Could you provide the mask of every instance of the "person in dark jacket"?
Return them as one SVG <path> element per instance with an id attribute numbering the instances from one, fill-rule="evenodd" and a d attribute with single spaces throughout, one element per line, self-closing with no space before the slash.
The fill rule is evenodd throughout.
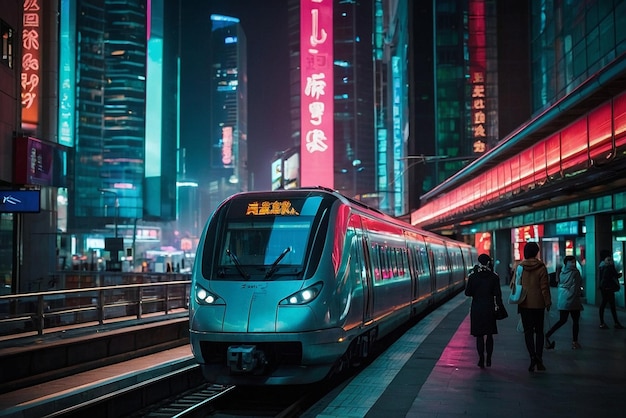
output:
<path id="1" fill-rule="evenodd" d="M 560 318 L 545 335 L 545 345 L 546 349 L 554 349 L 556 342 L 549 339 L 556 331 L 567 322 L 568 316 L 571 315 L 573 323 L 572 332 L 573 339 L 572 345 L 572 349 L 579 349 L 581 347 L 578 341 L 579 331 L 579 321 L 582 309 L 581 295 L 582 281 L 581 275 L 576 266 L 576 260 L 574 256 L 569 255 L 564 258 L 564 265 L 558 277 L 558 294 L 557 309 L 559 310 Z"/>
<path id="2" fill-rule="evenodd" d="M 600 325 L 600 329 L 608 329 L 608 327 L 604 321 L 604 313 L 606 305 L 608 304 L 614 321 L 614 327 L 617 329 L 622 329 L 624 328 L 619 321 L 617 316 L 615 300 L 615 292 L 620 290 L 619 278 L 621 277 L 621 273 L 618 273 L 614 265 L 612 255 L 607 249 L 601 252 L 602 261 L 599 266 L 599 289 L 601 293 L 602 299 L 599 309 Z"/>
<path id="3" fill-rule="evenodd" d="M 539 247 L 536 242 L 527 242 L 524 248 L 524 260 L 518 265 L 522 267 L 521 283 L 526 292 L 526 298 L 518 306 L 518 312 L 521 316 L 524 332 L 525 344 L 530 357 L 530 365 L 527 370 L 532 373 L 536 368 L 540 371 L 546 370 L 542 358 L 544 339 L 544 319 L 545 309 L 549 310 L 552 303 L 549 284 L 549 279 L 546 266 L 538 257 Z M 511 283 L 514 284 L 515 277 Z"/>
<path id="4" fill-rule="evenodd" d="M 493 335 L 498 333 L 494 310 L 495 304 L 502 306 L 502 297 L 498 275 L 491 269 L 492 264 L 491 259 L 487 254 L 481 254 L 478 259 L 479 263 L 471 270 L 465 290 L 465 294 L 472 297 L 470 316 L 470 332 L 472 336 L 476 337 L 476 346 L 479 357 L 478 365 L 481 369 L 485 367 L 485 349 L 486 351 L 486 367 L 491 366 L 494 343 Z"/>

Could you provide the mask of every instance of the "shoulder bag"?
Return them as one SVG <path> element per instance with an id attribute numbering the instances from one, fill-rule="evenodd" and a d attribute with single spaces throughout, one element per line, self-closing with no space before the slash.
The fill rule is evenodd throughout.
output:
<path id="1" fill-rule="evenodd" d="M 511 293 L 508 300 L 509 304 L 520 304 L 525 300 L 527 291 L 523 288 L 522 283 L 523 267 L 520 265 L 518 265 L 515 276 L 515 280 L 511 282 Z"/>
<path id="2" fill-rule="evenodd" d="M 600 270 L 601 276 L 600 286 L 601 290 L 612 292 L 616 292 L 620 290 L 620 286 L 619 279 L 614 274 L 614 269 L 609 268 L 605 267 L 605 268 Z"/>
<path id="3" fill-rule="evenodd" d="M 498 320 L 502 320 L 508 317 L 508 313 L 505 308 L 503 304 L 498 304 L 494 299 L 494 311 L 495 319 Z"/>

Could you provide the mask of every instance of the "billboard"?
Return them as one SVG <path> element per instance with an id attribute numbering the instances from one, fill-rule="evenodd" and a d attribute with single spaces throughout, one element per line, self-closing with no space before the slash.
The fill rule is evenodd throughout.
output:
<path id="1" fill-rule="evenodd" d="M 284 171 L 283 169 L 284 187 L 286 189 L 291 189 L 299 187 L 298 181 L 299 179 L 299 153 L 296 153 L 284 159 Z"/>
<path id="2" fill-rule="evenodd" d="M 282 189 L 283 187 L 282 162 L 282 157 L 272 162 L 271 167 L 271 189 L 273 190 Z"/>
<path id="3" fill-rule="evenodd" d="M 67 157 L 67 153 L 63 147 L 56 144 L 49 143 L 35 138 L 24 136 L 18 136 L 15 141 L 14 160 L 14 183 L 22 185 L 32 185 L 45 186 L 66 187 Z"/>

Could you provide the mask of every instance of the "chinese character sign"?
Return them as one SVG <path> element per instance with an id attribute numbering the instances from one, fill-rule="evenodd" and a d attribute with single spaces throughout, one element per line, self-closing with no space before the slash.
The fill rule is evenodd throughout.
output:
<path id="1" fill-rule="evenodd" d="M 292 207 L 292 203 L 289 201 L 275 201 L 271 202 L 267 201 L 260 202 L 254 201 L 256 202 L 249 203 L 246 212 L 246 216 L 250 215 L 255 216 L 259 216 L 276 215 L 285 216 L 285 215 L 292 216 L 296 216 L 301 214 Z"/>
<path id="2" fill-rule="evenodd" d="M 40 75 L 40 54 L 42 43 L 40 36 L 42 32 L 40 0 L 24 0 L 23 5 L 22 57 L 21 90 L 22 112 L 22 127 L 25 129 L 33 129 L 37 126 L 39 117 Z"/>
<path id="3" fill-rule="evenodd" d="M 317 186 L 334 187 L 333 130 L 333 15 L 332 0 L 301 0 L 300 5 L 301 37 L 300 41 L 301 69 L 301 186 Z"/>
<path id="4" fill-rule="evenodd" d="M 471 122 L 473 134 L 472 142 L 472 146 L 474 154 L 481 154 L 487 151 L 488 136 L 487 127 L 486 84 L 486 78 L 485 73 L 487 64 L 486 55 L 486 29 L 485 6 L 484 0 L 470 0 L 469 38 L 470 68 L 471 98 L 471 110 L 472 118 Z"/>

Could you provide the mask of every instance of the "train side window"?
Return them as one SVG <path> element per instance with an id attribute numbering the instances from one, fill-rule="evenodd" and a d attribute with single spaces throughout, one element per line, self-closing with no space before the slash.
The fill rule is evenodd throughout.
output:
<path id="1" fill-rule="evenodd" d="M 400 250 L 400 256 L 401 268 L 400 273 L 401 277 L 406 278 L 410 278 L 409 269 L 408 251 L 404 248 Z"/>
<path id="2" fill-rule="evenodd" d="M 410 246 L 409 250 L 411 257 L 410 255 L 410 260 L 409 265 L 410 265 L 413 272 L 417 275 L 419 274 L 419 261 L 417 252 L 415 248 Z"/>
<path id="3" fill-rule="evenodd" d="M 421 263 L 420 261 L 420 263 L 421 271 L 420 269 L 420 274 L 422 274 L 426 273 L 427 269 L 427 268 L 430 264 L 429 262 L 428 253 L 425 247 L 421 247 L 419 250 Z M 428 270 L 429 275 L 430 274 L 430 270 Z"/>
<path id="4" fill-rule="evenodd" d="M 380 281 L 382 277 L 381 271 L 381 267 L 379 250 L 379 246 L 376 244 L 372 244 L 371 247 L 371 253 L 372 257 L 371 258 L 372 266 L 374 270 L 374 280 L 376 281 Z"/>
<path id="5" fill-rule="evenodd" d="M 352 240 L 351 251 L 351 269 L 356 285 L 361 285 L 365 279 L 365 268 L 360 250 L 360 241 L 355 235 Z"/>
<path id="6" fill-rule="evenodd" d="M 385 260 L 385 267 L 383 270 L 383 279 L 390 279 L 391 277 L 391 264 L 389 258 L 389 252 L 390 248 L 385 246 L 385 250 L 383 252 L 383 256 Z"/>
<path id="7" fill-rule="evenodd" d="M 417 270 L 420 275 L 422 275 L 424 271 L 423 264 L 423 260 L 420 252 L 420 248 L 419 247 L 415 250 L 416 252 L 416 256 Z"/>

